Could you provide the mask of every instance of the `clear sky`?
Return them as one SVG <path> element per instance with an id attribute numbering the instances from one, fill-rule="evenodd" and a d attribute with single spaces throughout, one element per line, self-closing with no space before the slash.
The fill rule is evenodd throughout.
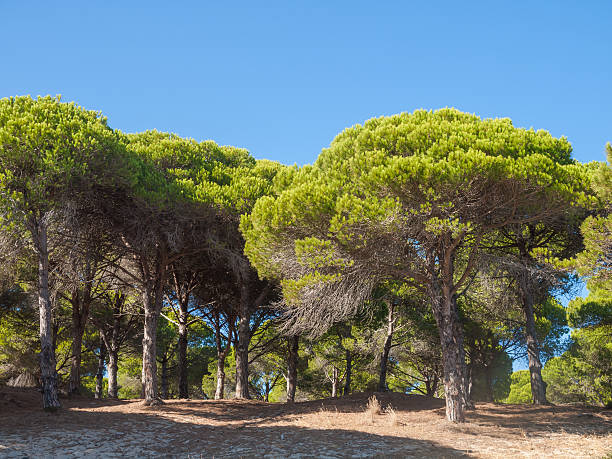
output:
<path id="1" fill-rule="evenodd" d="M 104 112 L 112 127 L 131 132 L 154 128 L 201 140 L 208 139 L 249 149 L 256 157 L 301 164 L 310 163 L 341 129 L 375 116 L 450 106 L 486 117 L 511 117 L 517 126 L 549 130 L 554 136 L 566 135 L 574 146 L 574 156 L 581 161 L 604 160 L 604 144 L 612 139 L 612 1 L 415 2 L 331 1 L 167 2 L 45 2 L 0 0 L 0 96 L 62 94 L 64 100 Z"/>

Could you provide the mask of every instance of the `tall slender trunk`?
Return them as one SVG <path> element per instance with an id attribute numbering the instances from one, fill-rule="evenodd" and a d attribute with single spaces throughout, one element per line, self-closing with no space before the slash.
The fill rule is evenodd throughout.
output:
<path id="1" fill-rule="evenodd" d="M 165 354 L 162 359 L 161 366 L 162 364 L 161 373 L 161 395 L 162 399 L 168 399 L 168 358 Z"/>
<path id="2" fill-rule="evenodd" d="M 157 311 L 151 297 L 153 293 L 150 289 L 145 289 L 142 295 L 144 308 L 144 333 L 142 342 L 143 346 L 143 356 L 142 379 L 143 393 L 146 405 L 156 404 L 159 403 L 157 380 L 156 345 L 156 336 L 158 317 Z"/>
<path id="3" fill-rule="evenodd" d="M 114 399 L 118 398 L 118 386 L 117 382 L 118 360 L 118 353 L 116 349 L 109 349 L 108 356 L 107 372 L 108 376 L 108 397 Z"/>
<path id="4" fill-rule="evenodd" d="M 250 399 L 248 384 L 248 378 L 249 374 L 248 367 L 248 349 L 251 336 L 250 323 L 250 314 L 246 308 L 243 309 L 238 326 L 238 337 L 236 349 L 236 387 L 235 398 L 240 399 Z"/>
<path id="5" fill-rule="evenodd" d="M 189 398 L 188 390 L 187 369 L 187 327 L 186 322 L 187 318 L 185 314 L 184 320 L 179 322 L 178 352 L 178 383 L 179 397 L 184 399 Z"/>
<path id="6" fill-rule="evenodd" d="M 73 312 L 72 346 L 71 347 L 72 354 L 71 361 L 69 392 L 71 394 L 80 394 L 80 376 L 81 358 L 82 340 L 84 332 L 84 327 L 81 329 L 80 322 L 80 316 L 77 315 L 77 319 L 75 322 L 75 315 Z"/>
<path id="7" fill-rule="evenodd" d="M 56 362 L 53 343 L 52 320 L 52 308 L 49 291 L 49 260 L 47 242 L 47 229 L 45 221 L 35 221 L 32 230 L 38 257 L 38 290 L 41 350 L 40 357 L 40 363 L 43 397 L 43 407 L 45 410 L 54 411 L 60 407 L 58 396 Z"/>
<path id="8" fill-rule="evenodd" d="M 388 312 L 387 333 L 381 355 L 380 373 L 379 378 L 378 390 L 381 392 L 387 391 L 387 385 L 386 380 L 388 368 L 388 363 L 392 342 L 394 330 L 394 306 L 390 301 L 388 304 Z"/>
<path id="9" fill-rule="evenodd" d="M 269 394 L 271 390 L 270 386 L 270 382 L 269 379 L 266 378 L 264 384 L 264 401 L 267 402 L 269 401 Z"/>
<path id="10" fill-rule="evenodd" d="M 432 382 L 431 383 L 430 389 L 428 391 L 427 395 L 434 397 L 438 390 L 439 380 L 438 375 L 435 375 Z"/>
<path id="11" fill-rule="evenodd" d="M 431 287 L 431 292 L 433 311 L 438 327 L 442 350 L 446 407 L 446 418 L 452 422 L 464 422 L 466 405 L 468 403 L 465 376 L 465 354 L 463 342 L 463 329 L 458 312 L 455 295 L 451 294 L 451 289 L 448 284 L 441 286 L 438 279 L 433 281 Z"/>
<path id="12" fill-rule="evenodd" d="M 293 336 L 288 339 L 288 347 L 287 370 L 287 402 L 292 404 L 295 400 L 295 396 L 297 384 L 297 368 L 298 360 L 299 340 L 299 336 Z"/>
<path id="13" fill-rule="evenodd" d="M 346 348 L 345 353 L 346 362 L 345 381 L 343 395 L 349 395 L 351 390 L 352 376 L 352 354 L 350 350 Z"/>
<path id="14" fill-rule="evenodd" d="M 484 369 L 486 377 L 486 383 L 487 387 L 486 394 L 487 399 L 485 400 L 488 402 L 494 402 L 493 383 L 490 366 L 486 366 Z"/>
<path id="15" fill-rule="evenodd" d="M 336 398 L 337 396 L 339 380 L 338 379 L 338 369 L 334 366 L 332 370 L 332 387 L 331 396 L 332 398 Z"/>
<path id="16" fill-rule="evenodd" d="M 225 349 L 223 346 L 221 334 L 221 330 L 220 313 L 215 311 L 214 316 L 215 336 L 217 355 L 216 388 L 215 393 L 215 400 L 224 399 L 224 391 L 226 374 L 224 370 L 225 366 L 225 360 L 231 349 L 233 329 L 230 317 L 228 317 L 228 334 Z"/>
<path id="17" fill-rule="evenodd" d="M 98 367 L 96 375 L 96 379 L 95 398 L 99 399 L 103 398 L 103 379 L 105 363 L 106 355 L 106 347 L 102 336 L 100 339 L 98 361 Z"/>
<path id="18" fill-rule="evenodd" d="M 532 295 L 527 291 L 523 291 L 523 310 L 525 315 L 526 321 L 525 333 L 527 348 L 532 396 L 534 404 L 547 404 L 545 384 L 542 377 L 542 365 L 540 359 L 540 352 L 538 340 L 537 338 Z"/>
<path id="19" fill-rule="evenodd" d="M 218 358 L 217 362 L 216 381 L 215 400 L 219 400 L 224 398 L 224 393 L 225 381 L 226 375 L 224 371 L 225 360 L 225 356 Z"/>

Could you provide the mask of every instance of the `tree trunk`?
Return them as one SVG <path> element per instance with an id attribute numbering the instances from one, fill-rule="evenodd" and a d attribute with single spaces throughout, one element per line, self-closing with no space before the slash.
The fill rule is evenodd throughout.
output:
<path id="1" fill-rule="evenodd" d="M 144 399 L 146 405 L 154 405 L 160 402 L 158 394 L 157 379 L 156 346 L 156 336 L 158 317 L 157 311 L 155 306 L 151 300 L 152 290 L 145 289 L 143 293 L 144 317 L 144 333 L 142 342 L 143 346 L 143 355 L 142 382 Z"/>
<path id="2" fill-rule="evenodd" d="M 529 366 L 531 387 L 532 393 L 533 403 L 538 405 L 547 404 L 545 385 L 541 374 L 542 366 L 540 359 L 539 343 L 537 339 L 533 303 L 529 294 L 524 295 L 523 310 L 525 314 L 526 322 L 525 333 Z"/>
<path id="3" fill-rule="evenodd" d="M 185 316 L 183 320 L 179 319 L 178 355 L 178 382 L 179 398 L 185 399 L 189 397 L 188 391 L 187 368 L 187 327 L 186 323 L 187 317 Z"/>
<path id="4" fill-rule="evenodd" d="M 337 397 L 338 387 L 338 382 L 339 384 L 338 377 L 338 370 L 334 365 L 332 372 L 332 388 L 331 395 L 332 399 Z"/>
<path id="5" fill-rule="evenodd" d="M 491 372 L 491 368 L 492 367 L 488 366 L 484 368 L 484 369 L 486 377 L 487 389 L 486 394 L 487 400 L 485 401 L 490 402 L 494 402 L 493 384 Z"/>
<path id="6" fill-rule="evenodd" d="M 388 308 L 388 314 L 387 333 L 383 348 L 381 355 L 381 359 L 379 380 L 378 389 L 380 392 L 384 392 L 388 390 L 386 381 L 389 356 L 392 344 L 393 335 L 394 331 L 394 320 L 393 316 L 394 310 L 394 305 L 389 301 Z"/>
<path id="7" fill-rule="evenodd" d="M 217 365 L 216 382 L 215 400 L 224 399 L 224 387 L 226 375 L 224 371 L 225 357 L 224 355 L 223 358 L 219 358 L 217 361 Z"/>
<path id="8" fill-rule="evenodd" d="M 431 385 L 431 392 L 426 395 L 428 395 L 434 397 L 436 394 L 438 389 L 439 379 L 437 375 L 435 375 L 433 381 Z"/>
<path id="9" fill-rule="evenodd" d="M 116 399 L 118 398 L 118 386 L 117 382 L 118 360 L 118 351 L 115 349 L 109 349 L 108 356 L 107 372 L 108 374 L 108 394 L 109 398 Z"/>
<path id="10" fill-rule="evenodd" d="M 82 340 L 84 332 L 84 327 L 81 329 L 80 322 L 81 324 L 80 316 L 77 311 L 75 319 L 75 314 L 73 311 L 72 336 L 72 344 L 71 349 L 72 353 L 71 360 L 69 391 L 70 394 L 80 394 L 80 376 L 81 358 Z"/>
<path id="11" fill-rule="evenodd" d="M 465 357 L 463 343 L 463 331 L 458 312 L 455 295 L 451 294 L 451 290 L 448 285 L 441 286 L 434 280 L 432 287 L 433 310 L 439 330 L 443 359 L 444 385 L 446 404 L 446 418 L 452 422 L 464 422 L 467 399 L 465 376 Z"/>
<path id="12" fill-rule="evenodd" d="M 166 355 L 164 355 L 161 364 L 162 364 L 161 373 L 161 395 L 162 399 L 168 399 L 168 359 Z"/>
<path id="13" fill-rule="evenodd" d="M 349 395 L 351 390 L 352 364 L 352 354 L 350 350 L 346 349 L 345 353 L 346 359 L 345 383 L 344 388 L 343 395 Z"/>
<path id="14" fill-rule="evenodd" d="M 248 349 L 250 341 L 250 314 L 243 312 L 240 318 L 238 329 L 238 337 L 236 349 L 236 386 L 235 399 L 248 399 L 250 398 L 248 386 Z"/>
<path id="15" fill-rule="evenodd" d="M 100 338 L 99 352 L 98 361 L 98 369 L 96 375 L 96 381 L 95 398 L 99 399 L 103 398 L 103 379 L 105 363 L 105 358 L 106 348 L 104 342 L 102 338 Z"/>
<path id="16" fill-rule="evenodd" d="M 299 336 L 293 336 L 288 339 L 288 348 L 287 371 L 287 402 L 292 404 L 295 400 L 295 396 L 297 384 L 297 368 L 298 360 L 299 340 Z"/>
<path id="17" fill-rule="evenodd" d="M 58 397 L 56 362 L 53 343 L 52 322 L 52 308 L 49 291 L 49 263 L 47 243 L 47 230 L 45 222 L 36 222 L 33 229 L 35 244 L 38 256 L 38 291 L 39 309 L 41 350 L 40 357 L 40 363 L 43 397 L 43 407 L 45 410 L 54 411 L 61 407 Z"/>

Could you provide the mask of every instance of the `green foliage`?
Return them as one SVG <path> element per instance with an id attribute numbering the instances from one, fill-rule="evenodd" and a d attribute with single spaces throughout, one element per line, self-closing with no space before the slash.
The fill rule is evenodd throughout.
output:
<path id="1" fill-rule="evenodd" d="M 583 329 L 577 330 L 572 333 L 573 342 L 569 350 L 561 356 L 550 360 L 543 369 L 543 376 L 547 384 L 547 395 L 551 401 L 560 403 L 567 402 L 582 402 L 587 404 L 603 406 L 612 404 L 612 326 L 602 326 L 589 329 Z"/>
<path id="2" fill-rule="evenodd" d="M 519 370 L 511 374 L 511 382 L 509 394 L 503 402 L 510 404 L 526 404 L 532 402 L 532 396 L 529 370 Z"/>
<path id="3" fill-rule="evenodd" d="M 588 179 L 584 170 L 570 159 L 571 148 L 566 139 L 556 139 L 545 132 L 514 128 L 509 120 L 485 120 L 449 108 L 432 112 L 424 111 L 374 119 L 345 130 L 321 154 L 313 166 L 304 167 L 296 172 L 290 185 L 277 196 L 269 196 L 258 201 L 250 215 L 242 220 L 241 229 L 246 239 L 245 252 L 262 277 L 285 278 L 283 286 L 291 303 L 300 304 L 300 294 L 310 294 L 317 282 L 323 285 L 334 279 L 332 275 L 366 270 L 370 262 L 376 262 L 379 278 L 418 282 L 426 269 L 423 258 L 425 251 L 450 238 L 458 238 L 460 247 L 474 245 L 478 237 L 504 224 L 513 212 L 534 216 L 544 208 L 565 203 L 588 202 Z M 484 194 L 488 199 L 476 199 Z"/>
<path id="4" fill-rule="evenodd" d="M 61 103 L 60 99 L 47 96 L 34 99 L 27 97 L 0 99 L 0 203 L 4 211 L 4 218 L 9 220 L 17 218 L 24 212 L 44 212 L 68 199 L 74 200 L 79 194 L 91 192 L 97 187 L 115 186 L 130 180 L 127 167 L 120 152 L 118 137 L 107 125 L 106 119 L 98 112 L 88 111 L 74 104 Z"/>

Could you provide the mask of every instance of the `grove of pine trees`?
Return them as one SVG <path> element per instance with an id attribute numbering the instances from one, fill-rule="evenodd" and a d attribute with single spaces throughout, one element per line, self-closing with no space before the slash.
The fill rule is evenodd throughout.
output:
<path id="1" fill-rule="evenodd" d="M 43 409 L 59 410 L 62 397 L 76 394 L 115 398 L 141 398 L 150 406 L 169 398 L 252 398 L 287 402 L 345 395 L 355 391 L 392 391 L 445 398 L 447 420 L 461 423 L 476 401 L 541 404 L 575 402 L 604 406 L 612 404 L 612 146 L 607 145 L 608 161 L 582 164 L 572 158 L 569 140 L 538 131 L 515 128 L 509 119 L 484 119 L 452 109 L 408 113 L 372 119 L 342 131 L 311 165 L 297 167 L 253 158 L 247 150 L 155 131 L 127 134 L 111 127 L 104 116 L 53 97 L 0 99 L 0 384 L 41 388 Z M 511 373 L 516 358 L 528 362 L 528 370 Z M 588 297 L 576 297 L 582 281 L 587 282 Z"/>

